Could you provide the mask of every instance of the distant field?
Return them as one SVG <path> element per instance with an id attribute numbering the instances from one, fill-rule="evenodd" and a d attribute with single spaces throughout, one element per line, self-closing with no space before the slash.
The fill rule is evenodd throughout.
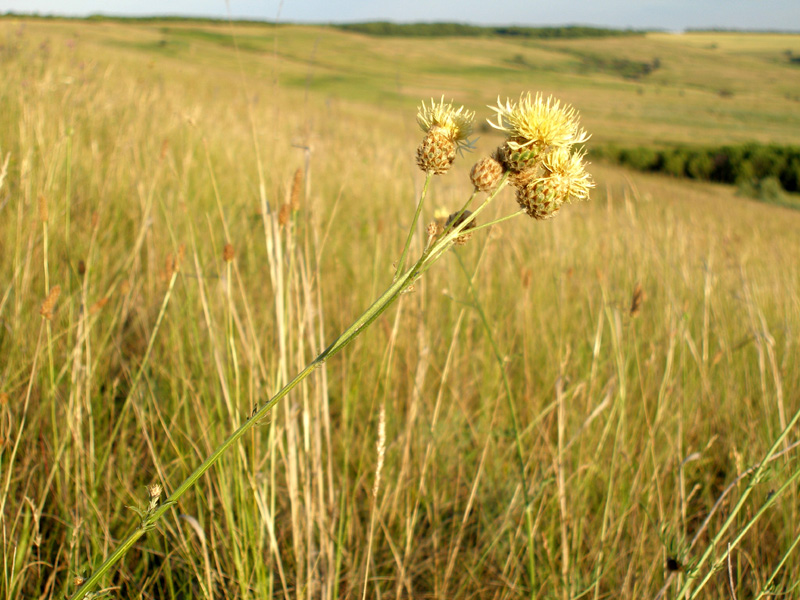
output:
<path id="1" fill-rule="evenodd" d="M 478 106 L 494 102 L 498 95 L 517 95 L 520 89 L 536 88 L 581 106 L 585 121 L 598 143 L 617 142 L 625 144 L 695 142 L 707 145 L 743 141 L 794 143 L 800 124 L 799 66 L 788 61 L 785 51 L 800 55 L 800 35 L 703 33 L 677 35 L 658 33 L 629 37 L 551 41 L 471 38 L 416 39 L 375 37 L 313 27 L 244 25 L 235 27 L 239 58 L 230 52 L 233 44 L 230 26 L 174 23 L 122 24 L 106 22 L 79 27 L 82 46 L 87 51 L 139 50 L 154 58 L 195 61 L 225 69 L 244 68 L 249 77 L 277 77 L 281 87 L 311 89 L 316 95 L 411 110 L 420 97 L 458 96 L 459 101 Z M 39 29 L 42 35 L 69 37 L 78 25 L 72 22 L 32 22 L 26 26 Z M 656 69 L 633 80 L 624 74 L 637 71 L 636 66 L 659 61 Z"/>
<path id="2" fill-rule="evenodd" d="M 137 528 L 154 482 L 170 494 L 225 438 L 342 331 L 392 282 L 424 179 L 414 160 L 422 135 L 414 119 L 421 100 L 444 97 L 477 112 L 476 151 L 457 158 L 451 173 L 433 178 L 410 255 L 423 253 L 427 224 L 460 208 L 473 189 L 467 173 L 502 140 L 485 122 L 489 105 L 529 90 L 552 94 L 579 109 L 592 146 L 720 145 L 747 142 L 798 144 L 800 126 L 800 35 L 654 33 L 597 39 L 419 38 L 376 37 L 324 27 L 2 18 L 0 27 L 0 598 L 63 599 Z M 353 343 L 302 382 L 142 537 L 100 583 L 114 598 L 265 598 L 610 599 L 677 598 L 682 585 L 711 600 L 794 597 L 800 576 L 798 509 L 800 386 L 800 211 L 740 198 L 733 187 L 640 173 L 601 163 L 588 167 L 597 184 L 590 201 L 566 206 L 555 219 L 540 222 L 518 215 L 452 249 Z M 481 224 L 519 212 L 512 190 L 505 190 L 481 216 Z"/>

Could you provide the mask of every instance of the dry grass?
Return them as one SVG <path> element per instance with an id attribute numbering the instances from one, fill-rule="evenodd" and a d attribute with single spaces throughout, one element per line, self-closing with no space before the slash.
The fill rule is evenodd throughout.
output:
<path id="1" fill-rule="evenodd" d="M 798 408 L 800 337 L 800 213 L 737 198 L 727 187 L 681 182 L 592 165 L 598 193 L 546 223 L 517 219 L 472 241 L 443 260 L 349 349 L 318 372 L 199 484 L 106 582 L 120 598 L 353 598 L 361 596 L 399 598 L 653 598 L 667 579 L 667 558 L 687 566 L 701 554 L 748 482 L 735 485 L 704 526 L 724 489 L 760 459 Z M 0 195 L 0 489 L 2 597 L 63 598 L 75 577 L 95 568 L 137 521 L 127 506 L 146 506 L 148 483 L 161 482 L 169 493 L 225 436 L 353 319 L 390 281 L 422 178 L 413 162 L 419 134 L 404 100 L 362 103 L 284 81 L 306 78 L 307 67 L 270 49 L 255 55 L 197 42 L 178 57 L 137 46 L 159 38 L 151 29 L 129 25 L 3 21 L 0 164 L 10 156 Z M 739 598 L 757 596 L 797 535 L 796 485 L 753 526 L 732 554 L 731 576 Z M 738 516 L 726 543 L 795 470 L 794 436 Z M 452 210 L 469 192 L 469 160 L 460 159 L 453 173 L 435 181 L 425 219 L 440 205 Z M 516 89 L 480 89 L 466 74 L 446 76 L 458 103 Z M 800 561 L 791 554 L 776 577 L 776 590 L 788 591 L 800 575 Z M 600 79 L 586 78 L 565 91 L 578 108 Z M 703 597 L 729 599 L 728 572 L 717 573 Z M 380 411 L 385 410 L 386 441 L 379 487 L 376 480 Z M 280 206 L 294 204 L 297 168 L 304 174 L 299 210 L 280 220 Z M 62 291 L 47 321 L 38 312 L 55 285 Z M 306 57 L 318 30 L 300 30 Z M 493 209 L 504 215 L 515 203 L 509 192 Z M 130 42 L 97 48 L 101 36 Z M 40 219 L 39 197 L 47 199 L 47 219 Z M 495 141 L 486 136 L 478 148 L 487 153 Z M 601 117 L 590 105 L 587 126 Z M 517 435 L 524 451 L 519 472 Z M 347 44 L 359 37 L 336 33 Z M 236 258 L 224 259 L 228 242 Z"/>

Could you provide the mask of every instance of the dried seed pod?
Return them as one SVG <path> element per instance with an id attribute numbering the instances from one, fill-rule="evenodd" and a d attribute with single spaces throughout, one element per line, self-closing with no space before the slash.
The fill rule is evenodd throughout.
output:
<path id="1" fill-rule="evenodd" d="M 449 216 L 443 229 L 448 230 L 454 229 L 466 221 L 471 216 L 472 212 L 464 209 L 463 213 L 454 213 Z M 469 230 L 475 227 L 475 220 L 473 219 L 462 229 L 461 234 L 453 241 L 457 245 L 464 245 L 473 235 Z"/>
<path id="2" fill-rule="evenodd" d="M 493 190 L 497 185 L 502 177 L 504 170 L 503 166 L 499 161 L 492 157 L 485 157 L 477 162 L 473 167 L 470 173 L 470 179 L 476 190 L 483 192 L 488 192 Z"/>

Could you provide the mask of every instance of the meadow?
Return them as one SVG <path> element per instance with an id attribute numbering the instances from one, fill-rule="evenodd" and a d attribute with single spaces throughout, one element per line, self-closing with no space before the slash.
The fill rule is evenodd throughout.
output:
<path id="1" fill-rule="evenodd" d="M 553 95 L 577 108 L 594 145 L 795 143 L 800 135 L 800 68 L 786 57 L 800 54 L 800 35 L 702 33 L 549 40 L 375 37 L 331 28 L 283 25 L 48 20 L 0 18 L 0 598 L 67 598 L 138 525 L 153 483 L 170 493 L 239 425 L 329 344 L 391 283 L 425 177 L 414 162 L 422 133 L 414 120 L 420 101 L 443 96 L 476 111 L 479 123 L 493 115 L 486 105 L 531 90 Z M 359 338 L 307 378 L 235 446 L 106 574 L 96 592 L 115 598 L 691 598 L 795 597 L 800 579 L 797 421 L 800 417 L 800 211 L 740 198 L 733 187 L 638 173 L 598 162 L 588 167 L 597 184 L 589 202 L 574 203 L 546 222 L 522 216 L 477 232 L 467 244 L 453 248 Z M 433 179 L 410 255 L 422 253 L 426 224 L 459 208 L 472 191 L 469 168 L 502 140 L 489 126 L 479 125 L 475 152 L 458 157 L 451 172 Z M 480 219 L 500 218 L 518 209 L 507 189 Z"/>

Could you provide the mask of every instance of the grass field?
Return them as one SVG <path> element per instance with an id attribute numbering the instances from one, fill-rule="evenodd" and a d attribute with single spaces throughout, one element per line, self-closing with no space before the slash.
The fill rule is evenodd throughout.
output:
<path id="1" fill-rule="evenodd" d="M 593 143 L 635 144 L 760 142 L 795 143 L 800 135 L 800 68 L 785 53 L 800 54 L 800 35 L 689 34 L 553 41 L 379 38 L 316 27 L 20 20 L 0 19 L 0 521 L 0 598 L 69 597 L 137 525 L 153 482 L 170 493 L 238 426 L 353 321 L 391 282 L 424 179 L 413 158 L 422 135 L 414 120 L 419 101 L 443 96 L 489 117 L 488 103 L 529 90 L 553 94 L 578 108 Z M 688 182 L 595 164 L 588 167 L 598 184 L 590 202 L 568 206 L 552 221 L 513 218 L 448 253 L 348 348 L 313 373 L 215 465 L 105 577 L 102 586 L 114 598 L 656 598 L 692 597 L 712 599 L 794 597 L 800 579 L 796 421 L 800 416 L 800 212 L 738 198 L 733 187 Z M 434 179 L 411 252 L 422 252 L 423 229 L 439 208 L 452 213 L 470 195 L 469 168 L 502 138 L 481 126 L 475 152 L 457 160 L 451 173 Z M 517 210 L 512 191 L 505 191 L 484 218 L 501 217 Z M 657 60 L 658 67 L 635 80 L 625 70 Z"/>

